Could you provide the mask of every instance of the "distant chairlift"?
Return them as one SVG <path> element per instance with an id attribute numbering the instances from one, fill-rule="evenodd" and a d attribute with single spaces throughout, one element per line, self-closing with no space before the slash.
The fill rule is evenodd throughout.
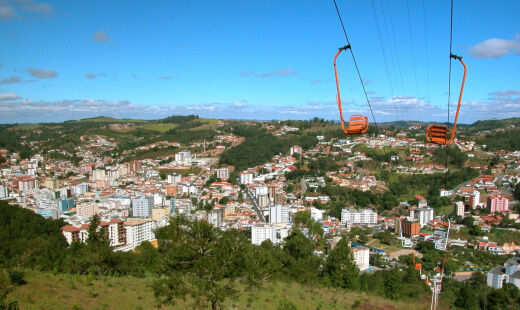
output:
<path id="1" fill-rule="evenodd" d="M 453 124 L 453 128 L 450 132 L 447 125 L 441 124 L 434 124 L 427 127 L 426 132 L 426 138 L 428 142 L 436 144 L 444 145 L 451 144 L 454 139 L 457 125 L 457 121 L 460 110 L 461 104 L 461 100 L 463 93 L 464 88 L 467 69 L 466 65 L 462 59 L 462 57 L 452 54 L 449 56 L 460 61 L 464 68 L 464 73 L 460 92 L 458 102 L 455 119 Z"/>
<path id="2" fill-rule="evenodd" d="M 350 44 L 340 48 L 334 58 L 334 65 L 335 75 L 337 90 L 337 95 L 336 97 L 340 114 L 341 125 L 342 129 L 345 134 L 360 134 L 364 133 L 368 130 L 369 124 L 367 117 L 362 115 L 353 115 L 351 116 L 348 124 L 348 128 L 346 128 L 345 123 L 343 117 L 342 107 L 340 94 L 339 83 L 336 64 L 336 60 L 338 56 L 343 50 L 350 49 Z"/>

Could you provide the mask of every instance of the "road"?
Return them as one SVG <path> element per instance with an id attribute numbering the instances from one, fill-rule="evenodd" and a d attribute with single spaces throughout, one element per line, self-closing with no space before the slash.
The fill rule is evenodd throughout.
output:
<path id="1" fill-rule="evenodd" d="M 257 201 L 253 196 L 248 188 L 247 187 L 246 192 L 248 199 L 252 202 L 253 206 L 253 209 L 257 212 L 259 220 L 262 222 L 265 222 L 265 219 L 258 205 Z"/>

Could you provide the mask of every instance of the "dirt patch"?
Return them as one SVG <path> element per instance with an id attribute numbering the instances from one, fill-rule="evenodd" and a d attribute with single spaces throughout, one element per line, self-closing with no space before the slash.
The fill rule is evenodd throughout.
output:
<path id="1" fill-rule="evenodd" d="M 397 258 L 400 256 L 404 255 L 408 255 L 412 253 L 412 250 L 408 249 L 403 249 L 389 254 L 389 257 L 392 258 Z M 420 257 L 422 257 L 422 254 L 416 251 L 413 252 L 415 252 L 415 256 Z"/>

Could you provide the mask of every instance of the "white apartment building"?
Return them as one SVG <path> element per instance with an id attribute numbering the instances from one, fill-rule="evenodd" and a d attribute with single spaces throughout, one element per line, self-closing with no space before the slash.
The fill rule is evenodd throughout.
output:
<path id="1" fill-rule="evenodd" d="M 33 190 L 37 188 L 38 188 L 38 181 L 36 178 L 32 177 L 24 177 L 19 180 L 18 185 L 20 191 L 24 191 L 24 192 Z"/>
<path id="2" fill-rule="evenodd" d="M 310 210 L 311 216 L 313 220 L 318 221 L 322 221 L 323 219 L 323 215 L 324 211 L 316 208 L 315 207 L 311 207 Z"/>
<path id="3" fill-rule="evenodd" d="M 434 219 L 434 212 L 433 208 L 429 207 L 421 207 L 423 208 L 418 208 L 414 210 L 414 219 L 419 220 L 420 226 L 421 228 L 425 226 L 429 222 Z"/>
<path id="4" fill-rule="evenodd" d="M 370 225 L 377 223 L 377 212 L 370 209 L 343 209 L 341 215 L 341 223 L 344 225 L 351 225 L 355 224 Z"/>
<path id="5" fill-rule="evenodd" d="M 220 179 L 227 180 L 229 177 L 229 169 L 227 168 L 218 168 L 216 172 L 216 177 Z"/>
<path id="6" fill-rule="evenodd" d="M 476 191 L 473 191 L 469 197 L 468 197 L 471 208 L 473 209 L 477 208 L 480 203 L 480 193 L 478 190 L 474 190 Z"/>
<path id="7" fill-rule="evenodd" d="M 182 213 L 187 214 L 191 212 L 193 208 L 193 204 L 190 198 L 175 198 L 177 199 L 173 199 L 173 211 L 177 213 Z"/>
<path id="8" fill-rule="evenodd" d="M 189 164 L 189 161 L 191 161 L 191 155 L 190 151 L 183 151 L 175 154 L 175 161 L 179 164 Z"/>
<path id="9" fill-rule="evenodd" d="M 520 288 L 520 258 L 514 257 L 509 259 L 505 262 L 503 266 L 498 266 L 490 270 L 487 274 L 487 285 L 492 287 L 498 289 L 502 288 L 505 283 L 510 283 Z"/>
<path id="10" fill-rule="evenodd" d="M 291 156 L 296 153 L 301 154 L 303 153 L 303 151 L 302 147 L 295 145 L 297 146 L 292 146 L 290 149 L 290 154 Z"/>
<path id="11" fill-rule="evenodd" d="M 152 220 L 130 220 L 124 222 L 124 226 L 126 230 L 126 244 L 131 245 L 138 245 L 144 241 L 150 241 L 155 239 L 154 231 L 156 227 L 156 222 Z"/>
<path id="12" fill-rule="evenodd" d="M 145 197 L 144 195 L 139 198 L 133 199 L 132 200 L 132 217 L 150 217 L 151 215 L 152 209 L 154 205 L 154 201 L 153 197 Z"/>
<path id="13" fill-rule="evenodd" d="M 353 254 L 355 264 L 356 264 L 360 271 L 368 270 L 369 266 L 369 249 L 368 247 L 360 246 L 354 246 L 350 248 Z"/>
<path id="14" fill-rule="evenodd" d="M 254 178 L 253 172 L 241 172 L 240 175 L 240 183 L 243 184 L 252 184 L 253 182 L 253 176 Z"/>
<path id="15" fill-rule="evenodd" d="M 271 206 L 269 209 L 269 222 L 272 223 L 289 223 L 290 219 L 289 212 L 289 208 L 288 206 L 280 205 L 274 205 L 276 206 Z"/>
<path id="16" fill-rule="evenodd" d="M 268 187 L 264 186 L 257 186 L 255 189 L 255 196 L 258 197 L 260 195 L 264 195 L 262 194 L 268 195 Z"/>
<path id="17" fill-rule="evenodd" d="M 108 234 L 108 238 L 110 246 L 118 246 L 126 244 L 126 232 L 124 224 L 122 220 L 118 219 L 111 219 L 110 222 L 100 221 L 99 225 L 99 229 L 105 228 Z M 88 234 L 89 224 L 84 224 L 79 227 L 74 226 L 70 225 L 63 226 L 61 229 L 64 236 L 66 240 L 69 245 L 73 242 L 86 242 L 88 238 Z"/>
<path id="18" fill-rule="evenodd" d="M 177 174 L 172 174 L 174 175 L 168 175 L 167 178 L 167 182 L 170 183 L 177 183 L 181 182 L 181 177 L 182 179 L 181 175 Z"/>
<path id="19" fill-rule="evenodd" d="M 4 198 L 8 198 L 9 197 L 8 195 L 8 191 L 7 187 L 4 186 L 0 184 L 0 199 Z"/>
<path id="20" fill-rule="evenodd" d="M 223 218 L 223 216 L 224 210 L 220 208 L 215 208 L 208 212 L 207 219 L 208 217 L 208 222 L 212 224 L 213 226 L 218 227 L 221 225 Z"/>
<path id="21" fill-rule="evenodd" d="M 126 230 L 124 225 L 124 221 L 120 219 L 110 219 L 110 222 L 107 222 L 106 229 L 107 229 L 109 238 L 110 246 L 118 246 L 126 244 Z"/>
<path id="22" fill-rule="evenodd" d="M 84 203 L 76 205 L 76 214 L 80 216 L 90 217 L 98 213 L 99 213 L 99 207 L 97 203 L 93 202 L 91 203 Z"/>
<path id="23" fill-rule="evenodd" d="M 81 196 L 82 195 L 90 190 L 89 185 L 86 183 L 83 183 L 76 185 L 73 187 L 72 186 L 73 194 L 77 196 Z"/>
<path id="24" fill-rule="evenodd" d="M 261 194 L 257 195 L 258 201 L 258 206 L 261 208 L 266 208 L 268 206 L 269 202 L 268 194 L 266 192 L 265 194 Z"/>
<path id="25" fill-rule="evenodd" d="M 262 223 L 257 223 L 256 225 L 252 226 L 251 233 L 252 244 L 256 245 L 260 245 L 263 241 L 270 239 L 273 244 L 277 242 L 276 233 L 276 226 L 272 224 Z"/>
<path id="26" fill-rule="evenodd" d="M 92 177 L 93 181 L 104 181 L 106 178 L 106 171 L 103 169 L 95 169 L 92 174 Z"/>
<path id="27" fill-rule="evenodd" d="M 458 216 L 464 217 L 465 209 L 464 203 L 461 201 L 456 201 L 458 202 L 454 202 L 454 208 L 457 215 Z"/>

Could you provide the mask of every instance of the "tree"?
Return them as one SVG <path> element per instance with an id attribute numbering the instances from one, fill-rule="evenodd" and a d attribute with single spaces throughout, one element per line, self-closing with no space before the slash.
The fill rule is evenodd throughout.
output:
<path id="1" fill-rule="evenodd" d="M 474 289 L 471 285 L 465 284 L 467 285 L 464 285 L 459 289 L 457 293 L 457 297 L 454 303 L 454 305 L 460 308 L 468 310 L 476 310 L 480 309 L 478 302 L 477 295 L 475 287 Z"/>
<path id="2" fill-rule="evenodd" d="M 88 236 L 85 244 L 76 242 L 73 243 L 69 249 L 67 260 L 66 260 L 69 271 L 84 274 L 86 273 L 95 274 L 100 277 L 102 277 L 112 272 L 117 264 L 116 257 L 113 252 L 108 240 L 108 234 L 105 228 L 100 225 L 100 219 L 98 215 L 94 215 L 90 220 L 88 230 Z"/>
<path id="3" fill-rule="evenodd" d="M 299 227 L 305 226 L 308 230 L 309 234 L 314 240 L 317 236 L 317 238 L 321 238 L 323 235 L 324 231 L 321 224 L 313 219 L 309 210 L 304 210 L 306 211 L 300 211 L 296 213 L 294 220 L 295 224 Z"/>
<path id="4" fill-rule="evenodd" d="M 403 292 L 403 283 L 398 270 L 396 266 L 396 268 L 390 270 L 384 273 L 384 282 L 385 296 L 393 300 L 397 299 L 402 296 Z"/>
<path id="5" fill-rule="evenodd" d="M 473 217 L 469 216 L 462 219 L 462 224 L 468 227 L 473 227 L 474 225 L 474 221 L 475 221 Z"/>
<path id="6" fill-rule="evenodd" d="M 320 258 L 316 256 L 313 252 L 316 245 L 313 241 L 305 237 L 299 229 L 295 228 L 285 239 L 283 243 L 283 250 L 287 255 L 285 259 L 284 265 L 287 269 L 289 275 L 299 282 L 304 283 L 317 281 L 319 269 L 322 262 Z"/>
<path id="7" fill-rule="evenodd" d="M 219 309 L 227 298 L 234 298 L 240 295 L 239 287 L 237 283 L 239 278 L 247 278 L 249 284 L 254 283 L 255 277 L 249 276 L 255 274 L 250 270 L 259 270 L 252 267 L 255 260 L 254 255 L 248 255 L 251 251 L 251 246 L 246 238 L 234 230 L 222 231 L 205 221 L 191 220 L 182 215 L 171 218 L 168 226 L 158 229 L 156 234 L 163 259 L 163 268 L 162 272 L 164 276 L 154 282 L 153 287 L 156 299 L 159 304 L 174 304 L 176 297 L 192 296 L 196 307 L 204 308 L 209 302 L 211 309 Z"/>
<path id="8" fill-rule="evenodd" d="M 520 183 L 519 181 L 516 185 L 516 186 L 514 190 L 514 195 L 516 200 L 520 200 Z"/>
<path id="9" fill-rule="evenodd" d="M 476 225 L 475 225 L 470 228 L 469 233 L 474 236 L 481 236 L 482 234 L 482 230 L 480 226 Z"/>
<path id="10" fill-rule="evenodd" d="M 229 201 L 230 200 L 228 196 L 226 196 L 222 197 L 219 201 L 218 200 L 219 204 L 224 205 L 226 205 Z"/>
<path id="11" fill-rule="evenodd" d="M 331 282 L 332 286 L 350 289 L 356 289 L 358 286 L 358 282 L 359 270 L 354 261 L 353 256 L 346 238 L 342 238 L 328 256 L 324 268 L 324 274 Z"/>

